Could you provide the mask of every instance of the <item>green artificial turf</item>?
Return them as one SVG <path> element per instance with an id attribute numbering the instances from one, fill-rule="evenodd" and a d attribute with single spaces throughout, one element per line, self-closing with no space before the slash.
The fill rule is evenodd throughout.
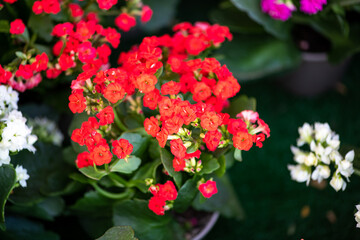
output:
<path id="1" fill-rule="evenodd" d="M 328 122 L 332 130 L 339 134 L 342 145 L 352 145 L 360 148 L 360 68 L 360 56 L 356 56 L 351 61 L 343 77 L 342 82 L 347 88 L 347 94 L 341 94 L 333 89 L 312 99 L 296 96 L 290 93 L 274 80 L 242 84 L 241 93 L 257 98 L 257 109 L 260 115 L 269 125 L 271 129 L 271 137 L 266 140 L 262 149 L 254 148 L 243 154 L 243 162 L 235 164 L 229 171 L 230 176 L 240 200 L 246 213 L 246 219 L 242 221 L 237 221 L 220 217 L 216 225 L 207 236 L 205 240 L 232 239 L 243 240 L 300 239 L 333 240 L 360 239 L 360 229 L 356 228 L 356 223 L 354 219 L 355 205 L 360 203 L 360 177 L 356 175 L 352 176 L 345 191 L 336 192 L 329 184 L 325 189 L 321 190 L 291 180 L 287 165 L 293 162 L 290 146 L 296 144 L 298 133 L 297 129 L 305 122 Z M 307 217 L 301 217 L 301 211 L 304 206 L 308 206 L 310 211 Z M 331 223 L 327 215 L 333 215 Z"/>

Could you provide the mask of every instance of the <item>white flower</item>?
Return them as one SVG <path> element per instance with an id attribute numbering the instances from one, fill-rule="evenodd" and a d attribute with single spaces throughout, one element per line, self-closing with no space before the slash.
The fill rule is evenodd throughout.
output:
<path id="1" fill-rule="evenodd" d="M 0 145 L 0 166 L 4 164 L 9 164 L 10 162 L 9 150 L 6 148 L 2 148 Z"/>
<path id="2" fill-rule="evenodd" d="M 319 123 L 315 123 L 314 125 L 315 139 L 320 142 L 322 142 L 326 141 L 326 139 L 332 132 L 328 123 L 323 123 L 325 124 Z"/>
<path id="3" fill-rule="evenodd" d="M 330 182 L 330 185 L 337 191 L 339 191 L 341 189 L 344 191 L 346 187 L 346 183 L 338 172 L 335 172 Z"/>
<path id="4" fill-rule="evenodd" d="M 306 159 L 308 154 L 306 152 L 302 151 L 298 148 L 293 146 L 290 147 L 291 150 L 294 155 L 294 159 L 297 163 L 302 164 L 305 162 L 305 158 Z"/>
<path id="5" fill-rule="evenodd" d="M 310 168 L 305 166 L 306 165 L 288 165 L 288 170 L 290 171 L 291 177 L 294 180 L 298 182 L 306 182 L 307 186 L 309 184 L 310 180 L 311 173 L 311 169 Z"/>
<path id="6" fill-rule="evenodd" d="M 354 217 L 355 215 L 355 219 L 357 223 L 356 227 L 359 228 L 360 228 L 360 204 L 358 205 L 356 205 L 356 209 L 359 210 L 355 213 Z"/>
<path id="7" fill-rule="evenodd" d="M 314 180 L 318 180 L 316 181 L 320 182 L 324 179 L 325 179 L 329 178 L 330 174 L 330 168 L 328 166 L 324 165 L 318 165 L 312 173 L 311 179 L 312 178 Z"/>
<path id="8" fill-rule="evenodd" d="M 310 153 L 309 153 L 305 159 L 304 163 L 306 164 L 304 165 L 311 166 L 316 166 L 318 164 L 318 160 L 316 156 L 312 152 Z"/>
<path id="9" fill-rule="evenodd" d="M 327 139 L 326 137 L 326 142 L 329 146 L 330 147 L 334 150 L 338 150 L 340 146 L 340 144 L 339 135 L 338 135 L 334 133 L 330 134 L 332 135 L 328 135 Z"/>
<path id="10" fill-rule="evenodd" d="M 297 141 L 297 146 L 299 146 L 299 147 L 305 144 L 306 143 L 310 143 L 312 139 L 313 130 L 312 126 L 307 123 L 306 122 L 303 126 L 298 129 L 298 130 L 300 137 Z"/>
<path id="11" fill-rule="evenodd" d="M 321 143 L 316 144 L 315 141 L 312 141 L 310 145 L 310 150 L 316 154 L 316 156 L 320 157 L 320 161 L 321 161 L 326 164 L 330 164 L 330 160 L 329 156 L 333 150 L 331 147 L 328 147 L 324 148 Z"/>
<path id="12" fill-rule="evenodd" d="M 15 110 L 18 108 L 17 103 L 19 99 L 18 96 L 18 92 L 15 91 L 9 86 L 0 85 L 0 116 L 3 116 L 7 114 L 13 110 Z"/>
<path id="13" fill-rule="evenodd" d="M 19 183 L 22 187 L 26 187 L 27 185 L 26 180 L 30 179 L 29 178 L 29 175 L 27 174 L 27 170 L 25 169 L 20 165 L 18 165 L 15 170 L 16 172 L 16 178 Z"/>
<path id="14" fill-rule="evenodd" d="M 346 154 L 345 159 L 339 162 L 338 165 L 338 170 L 340 173 L 342 175 L 348 179 L 353 173 L 354 172 L 353 165 L 352 160 L 353 162 L 354 156 L 354 149 Z"/>

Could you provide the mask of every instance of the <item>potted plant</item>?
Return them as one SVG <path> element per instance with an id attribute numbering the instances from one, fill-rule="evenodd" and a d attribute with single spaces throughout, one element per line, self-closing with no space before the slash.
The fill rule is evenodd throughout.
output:
<path id="1" fill-rule="evenodd" d="M 81 236 L 84 230 L 91 238 L 108 238 L 114 234 L 127 234 L 134 236 L 130 225 L 139 239 L 201 238 L 220 213 L 226 217 L 242 218 L 242 211 L 225 172 L 236 160 L 241 161 L 241 152 L 256 146 L 261 148 L 265 139 L 270 136 L 270 129 L 255 110 L 255 99 L 237 95 L 241 86 L 227 67 L 210 55 L 227 39 L 231 41 L 232 35 L 227 27 L 200 22 L 193 24 L 187 22 L 176 24 L 172 35 L 146 37 L 129 51 L 120 53 L 117 64 L 110 66 L 109 55 L 119 46 L 120 34 L 114 27 L 106 27 L 109 16 L 119 30 L 126 32 L 136 25 L 136 16 L 144 23 L 150 19 L 152 11 L 139 0 L 128 1 L 120 9 L 116 1 L 61 2 L 56 0 L 27 1 L 27 6 L 8 0 L 4 7 L 5 12 L 0 29 L 9 49 L 2 49 L 3 58 L 0 67 L 0 83 L 9 91 L 25 92 L 23 96 L 49 104 L 53 109 L 36 105 L 23 106 L 22 111 L 31 118 L 30 124 L 38 139 L 35 154 L 24 151 L 10 157 L 11 161 L 3 162 L 1 180 L 3 185 L 1 197 L 2 215 L 0 236 L 5 239 L 31 236 L 48 239 L 68 238 L 70 233 L 59 229 L 58 221 L 71 223 L 67 225 Z M 67 128 L 66 106 L 75 114 L 69 128 L 69 137 L 61 144 L 61 138 L 53 123 L 35 117 L 42 116 L 52 117 L 53 121 L 62 123 L 62 129 Z M 204 231 L 198 227 L 203 221 L 201 215 L 212 222 Z M 2 141 L 6 140 L 7 116 L 1 126 Z M 17 10 L 23 8 L 30 11 L 23 18 L 17 17 Z M 16 172 L 13 166 L 21 163 L 28 172 L 20 171 Z M 6 210 L 10 215 L 4 220 L 4 204 L 9 200 Z M 27 148 L 31 150 L 35 137 L 31 136 Z M 20 149 L 7 149 L 13 154 Z M 19 226 L 26 226 L 20 232 Z"/>
<path id="2" fill-rule="evenodd" d="M 350 56 L 358 51 L 360 44 L 358 40 L 359 31 L 358 10 L 359 3 L 354 1 L 262 1 L 232 0 L 221 5 L 222 10 L 215 10 L 212 14 L 213 19 L 227 25 L 234 31 L 239 33 L 238 39 L 253 39 L 254 43 L 246 49 L 235 48 L 238 54 L 246 55 L 247 59 L 239 60 L 232 58 L 224 59 L 224 63 L 234 68 L 234 72 L 248 80 L 262 77 L 280 72 L 288 71 L 292 69 L 299 69 L 296 74 L 302 73 L 304 75 L 296 75 L 293 82 L 303 82 L 305 90 L 300 88 L 299 84 L 291 89 L 307 95 L 314 95 L 322 91 L 321 86 L 327 87 L 335 83 L 328 78 L 339 80 L 343 67 Z M 225 53 L 229 53 L 234 46 L 229 46 Z M 284 82 L 291 82 L 291 77 L 287 76 Z M 255 58 L 259 61 L 250 61 Z"/>

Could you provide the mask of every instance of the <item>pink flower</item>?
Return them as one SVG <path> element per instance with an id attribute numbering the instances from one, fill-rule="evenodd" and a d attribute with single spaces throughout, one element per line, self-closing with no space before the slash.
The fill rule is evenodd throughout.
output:
<path id="1" fill-rule="evenodd" d="M 294 5 L 291 3 L 283 3 L 277 0 L 262 0 L 261 3 L 261 5 L 262 11 L 268 14 L 273 18 L 278 20 L 285 21 L 291 17 L 292 11 L 294 11 L 296 9 Z"/>
<path id="2" fill-rule="evenodd" d="M 205 198 L 210 198 L 210 197 L 218 192 L 217 188 L 216 183 L 215 181 L 208 180 L 206 183 L 200 184 L 198 188 L 199 190 Z"/>
<path id="3" fill-rule="evenodd" d="M 315 14 L 323 9 L 323 5 L 327 4 L 327 0 L 300 0 L 300 10 L 304 12 L 304 13 L 311 14 Z"/>

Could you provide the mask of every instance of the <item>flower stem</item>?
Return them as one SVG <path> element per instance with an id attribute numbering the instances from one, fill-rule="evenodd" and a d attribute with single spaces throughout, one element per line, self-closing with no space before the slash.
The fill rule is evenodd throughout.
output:
<path id="1" fill-rule="evenodd" d="M 344 6 L 349 6 L 355 4 L 360 3 L 360 0 L 344 0 L 340 2 L 339 1 L 339 5 Z"/>
<path id="2" fill-rule="evenodd" d="M 108 198 L 113 199 L 119 200 L 121 199 L 125 199 L 132 196 L 134 194 L 134 190 L 129 188 L 125 192 L 121 193 L 114 193 L 107 191 L 103 189 L 96 183 L 92 183 L 92 185 L 98 193 Z"/>
<path id="3" fill-rule="evenodd" d="M 117 113 L 116 109 L 114 109 L 114 119 L 115 123 L 119 128 L 120 129 L 123 131 L 127 131 L 128 130 L 126 126 L 122 123 Z"/>

